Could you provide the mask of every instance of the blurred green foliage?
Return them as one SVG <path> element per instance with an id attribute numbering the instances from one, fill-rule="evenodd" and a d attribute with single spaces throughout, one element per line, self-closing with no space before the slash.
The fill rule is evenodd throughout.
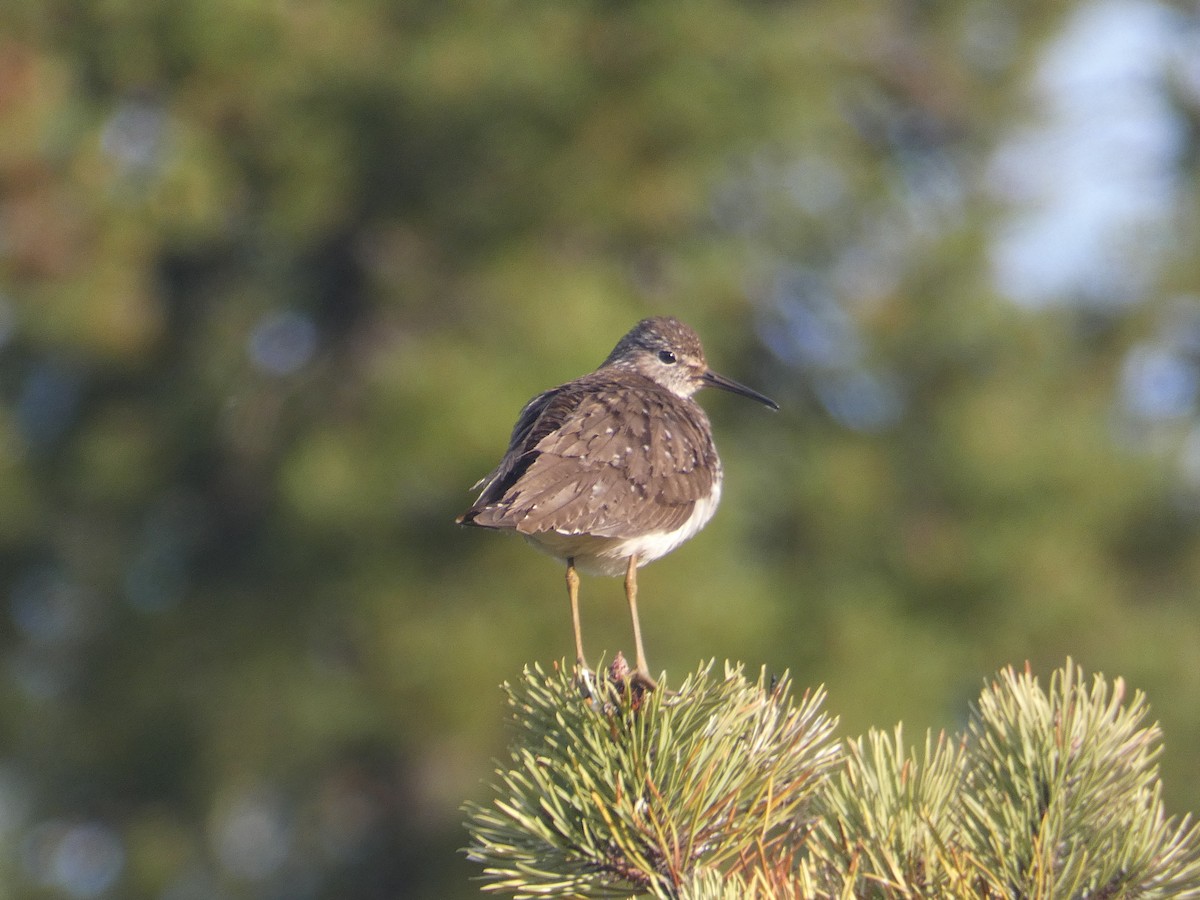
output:
<path id="1" fill-rule="evenodd" d="M 707 397 L 727 469 L 726 502 L 706 532 L 641 576 L 643 625 L 652 664 L 678 671 L 715 655 L 792 671 L 798 685 L 824 683 L 846 731 L 956 724 L 984 674 L 1027 658 L 1044 671 L 1067 654 L 1146 691 L 1165 732 L 1164 778 L 1172 811 L 1200 808 L 1200 559 L 1194 407 L 1134 401 L 1188 395 L 1196 298 L 1196 77 L 1184 57 L 1162 71 L 1161 104 L 1177 128 L 1170 230 L 1126 236 L 1155 266 L 1127 302 L 1018 305 L 999 293 L 990 274 L 995 242 L 1022 198 L 995 187 L 994 153 L 1038 117 L 1031 91 L 1045 47 L 1089 4 L 970 3 L 381 3 L 374 0 L 7 0 L 0 16 L 0 897 L 474 897 L 459 816 L 502 747 L 500 683 L 527 662 L 567 655 L 571 640 L 560 569 L 516 541 L 454 528 L 472 482 L 497 460 L 517 411 L 531 394 L 593 368 L 638 317 L 675 313 L 701 332 L 715 368 L 777 397 L 782 415 Z M 630 647 L 619 583 L 593 578 L 583 585 L 585 627 L 595 651 Z"/>

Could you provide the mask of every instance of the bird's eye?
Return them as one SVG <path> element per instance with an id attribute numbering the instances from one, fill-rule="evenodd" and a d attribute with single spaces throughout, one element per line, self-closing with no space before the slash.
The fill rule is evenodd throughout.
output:
<path id="1" fill-rule="evenodd" d="M 675 354 L 669 350 L 662 350 L 658 352 L 658 357 L 661 362 L 668 365 L 672 365 L 676 363 L 677 359 Z"/>

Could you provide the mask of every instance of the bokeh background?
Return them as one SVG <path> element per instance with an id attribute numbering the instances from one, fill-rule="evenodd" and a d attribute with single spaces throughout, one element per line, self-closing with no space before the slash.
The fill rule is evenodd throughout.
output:
<path id="1" fill-rule="evenodd" d="M 715 368 L 779 399 L 779 415 L 727 395 L 705 396 L 728 472 L 723 508 L 703 535 L 642 573 L 642 617 L 651 662 L 676 679 L 709 657 L 792 671 L 799 685 L 824 683 L 845 735 L 903 720 L 909 732 L 960 725 L 984 678 L 1005 663 L 1047 671 L 1068 657 L 1147 692 L 1166 735 L 1162 767 L 1171 810 L 1200 810 L 1200 205 L 1200 11 L 1151 0 L 845 2 L 386 2 L 382 0 L 6 0 L 0 7 L 0 898 L 447 898 L 476 896 L 458 804 L 477 797 L 505 741 L 500 681 L 572 653 L 561 568 L 512 538 L 454 527 L 528 396 L 593 368 L 638 317 L 675 313 L 702 333 Z M 619 580 L 584 579 L 585 632 L 592 653 L 632 648 Z"/>

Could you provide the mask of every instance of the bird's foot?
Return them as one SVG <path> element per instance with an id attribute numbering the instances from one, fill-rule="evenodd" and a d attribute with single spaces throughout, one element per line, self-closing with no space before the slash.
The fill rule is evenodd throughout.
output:
<path id="1" fill-rule="evenodd" d="M 632 669 L 622 653 L 619 650 L 608 668 L 608 682 L 618 694 L 628 694 L 634 709 L 639 708 L 644 697 L 649 692 L 658 690 L 658 684 L 645 667 Z"/>
<path id="2" fill-rule="evenodd" d="M 596 697 L 597 691 L 595 674 L 586 664 L 583 660 L 579 660 L 576 665 L 575 670 L 575 681 L 582 697 L 586 700 L 590 700 Z"/>
<path id="3" fill-rule="evenodd" d="M 639 668 L 633 671 L 630 677 L 630 683 L 636 687 L 644 691 L 653 691 L 658 690 L 658 684 L 648 671 Z"/>

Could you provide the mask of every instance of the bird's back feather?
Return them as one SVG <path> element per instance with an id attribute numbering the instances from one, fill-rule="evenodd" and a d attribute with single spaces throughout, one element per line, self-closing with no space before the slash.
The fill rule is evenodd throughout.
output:
<path id="1" fill-rule="evenodd" d="M 720 466 L 703 410 L 689 398 L 676 396 L 650 379 L 624 372 L 619 380 L 601 370 L 537 396 L 523 408 L 512 434 L 508 450 L 496 469 L 481 482 L 482 492 L 474 505 L 458 519 L 463 524 L 514 530 L 527 535 L 549 532 L 628 538 L 681 528 L 689 519 L 697 502 L 709 498 L 719 484 Z"/>

